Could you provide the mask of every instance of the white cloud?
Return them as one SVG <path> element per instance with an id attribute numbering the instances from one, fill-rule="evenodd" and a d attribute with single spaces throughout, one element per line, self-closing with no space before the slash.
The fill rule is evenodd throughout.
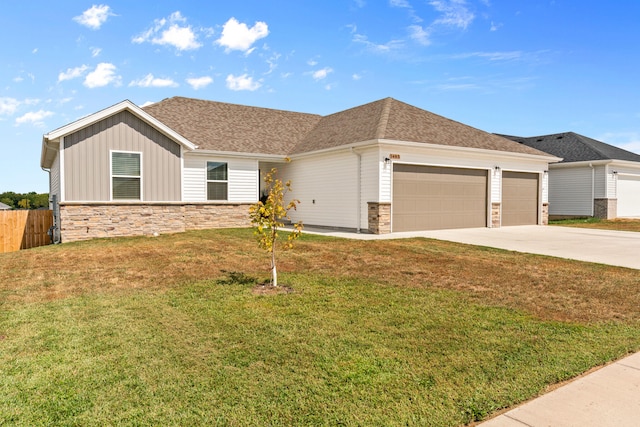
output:
<path id="1" fill-rule="evenodd" d="M 73 20 L 82 25 L 95 30 L 99 29 L 107 20 L 109 16 L 115 16 L 108 5 L 100 5 L 98 6 L 94 5 L 85 11 L 80 15 L 73 18 Z"/>
<path id="2" fill-rule="evenodd" d="M 58 82 L 63 82 L 61 81 L 69 80 L 80 77 L 90 68 L 86 65 L 81 65 L 83 66 L 73 68 L 69 68 L 64 72 L 59 73 Z"/>
<path id="3" fill-rule="evenodd" d="M 97 65 L 96 69 L 88 74 L 85 79 L 83 85 L 89 88 L 93 88 L 106 86 L 112 83 L 116 85 L 120 85 L 121 77 L 116 74 L 116 66 L 110 63 L 101 63 Z"/>
<path id="4" fill-rule="evenodd" d="M 38 52 L 38 48 L 34 48 L 32 51 L 32 54 L 36 54 Z"/>
<path id="5" fill-rule="evenodd" d="M 91 50 L 91 54 L 94 58 L 100 55 L 100 54 L 102 50 L 101 48 L 92 47 Z"/>
<path id="6" fill-rule="evenodd" d="M 392 40 L 384 44 L 377 44 L 372 42 L 368 40 L 367 36 L 360 34 L 355 34 L 352 39 L 353 42 L 362 44 L 369 50 L 375 53 L 388 53 L 399 49 L 405 46 L 403 40 Z"/>
<path id="7" fill-rule="evenodd" d="M 411 7 L 407 0 L 389 0 L 389 3 L 392 7 L 409 8 Z"/>
<path id="8" fill-rule="evenodd" d="M 13 78 L 13 81 L 17 83 L 19 83 L 25 80 L 24 79 L 24 78 L 20 76 L 16 76 L 18 77 Z"/>
<path id="9" fill-rule="evenodd" d="M 457 59 L 480 58 L 487 59 L 491 61 L 511 61 L 523 59 L 526 55 L 520 51 L 507 51 L 505 52 L 472 52 L 468 53 L 456 54 L 449 56 L 452 59 Z"/>
<path id="10" fill-rule="evenodd" d="M 154 77 L 153 74 L 149 73 L 143 79 L 135 80 L 129 83 L 129 87 L 135 86 L 142 87 L 176 87 L 179 85 L 171 79 L 161 78 Z"/>
<path id="11" fill-rule="evenodd" d="M 195 90 L 197 90 L 205 87 L 212 83 L 213 83 L 213 79 L 211 77 L 207 76 L 202 76 L 204 77 L 192 78 L 187 78 L 186 80 L 189 85 Z"/>
<path id="12" fill-rule="evenodd" d="M 422 26 L 418 25 L 412 25 L 408 27 L 410 34 L 411 39 L 415 40 L 415 41 L 424 46 L 427 46 L 431 44 L 430 35 L 430 30 L 425 30 Z"/>
<path id="13" fill-rule="evenodd" d="M 251 46 L 258 40 L 266 37 L 269 33 L 268 26 L 265 22 L 259 21 L 255 23 L 253 27 L 249 28 L 245 23 L 240 23 L 239 21 L 232 17 L 224 24 L 222 34 L 220 38 L 215 42 L 219 45 L 225 47 L 226 51 L 238 50 L 250 53 Z"/>
<path id="14" fill-rule="evenodd" d="M 20 104 L 18 100 L 14 98 L 4 97 L 0 97 L 0 115 L 11 115 L 15 113 Z"/>
<path id="15" fill-rule="evenodd" d="M 226 79 L 227 88 L 231 90 L 237 91 L 244 90 L 254 91 L 261 87 L 262 83 L 259 81 L 254 81 L 253 78 L 248 76 L 248 74 L 244 74 L 239 76 L 235 76 L 231 74 L 229 74 Z"/>
<path id="16" fill-rule="evenodd" d="M 356 73 L 355 72 L 352 76 L 352 79 L 356 81 L 360 80 L 362 77 L 362 76 Z"/>
<path id="17" fill-rule="evenodd" d="M 331 73 L 333 72 L 333 69 L 329 67 L 325 67 L 325 68 L 312 72 L 312 77 L 317 81 L 324 79 Z"/>
<path id="18" fill-rule="evenodd" d="M 48 117 L 49 117 L 55 114 L 50 111 L 40 110 L 36 112 L 29 112 L 19 117 L 15 120 L 16 125 L 27 124 L 25 123 L 30 123 L 34 125 L 39 126 L 44 125 L 43 120 Z"/>
<path id="19" fill-rule="evenodd" d="M 474 20 L 475 16 L 466 6 L 465 0 L 433 0 L 428 3 L 444 15 L 434 21 L 433 25 L 438 25 L 449 26 L 466 29 L 470 23 Z"/>
<path id="20" fill-rule="evenodd" d="M 154 20 L 154 26 L 132 39 L 133 42 L 139 44 L 146 42 L 159 45 L 165 45 L 172 46 L 179 51 L 194 50 L 199 48 L 203 45 L 197 40 L 198 36 L 194 30 L 190 25 L 183 25 L 187 21 L 178 10 L 170 15 L 168 19 L 163 18 Z"/>

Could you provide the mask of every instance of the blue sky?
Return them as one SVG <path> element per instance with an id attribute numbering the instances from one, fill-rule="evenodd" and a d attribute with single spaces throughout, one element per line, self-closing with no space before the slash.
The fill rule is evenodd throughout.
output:
<path id="1" fill-rule="evenodd" d="M 128 98 L 139 106 L 175 95 L 318 114 L 329 114 L 389 96 L 486 131 L 524 136 L 572 131 L 640 153 L 640 1 L 609 2 L 585 0 L 355 0 L 314 2 L 301 0 L 279 1 L 103 1 L 35 1 L 3 2 L 0 23 L 2 62 L 0 69 L 0 191 L 48 192 L 48 175 L 39 168 L 42 134 Z"/>

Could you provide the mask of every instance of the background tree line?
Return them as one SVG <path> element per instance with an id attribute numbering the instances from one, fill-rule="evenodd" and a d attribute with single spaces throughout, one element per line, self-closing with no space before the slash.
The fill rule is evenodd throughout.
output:
<path id="1" fill-rule="evenodd" d="M 5 204 L 14 209 L 37 209 L 44 208 L 48 209 L 49 205 L 49 194 L 47 193 L 38 194 L 34 192 L 25 193 L 5 192 L 0 194 L 0 202 Z"/>

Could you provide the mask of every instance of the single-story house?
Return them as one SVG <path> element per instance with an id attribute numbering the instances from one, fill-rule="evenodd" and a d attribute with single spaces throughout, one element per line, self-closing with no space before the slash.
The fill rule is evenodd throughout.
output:
<path id="1" fill-rule="evenodd" d="M 175 97 L 141 108 L 126 100 L 43 135 L 41 166 L 50 173 L 50 193 L 56 202 L 57 224 L 62 241 L 115 236 L 163 233 L 205 228 L 249 226 L 248 208 L 261 197 L 261 172 L 277 166 L 280 178 L 292 180 L 293 194 L 301 202 L 291 219 L 311 225 L 375 233 L 468 227 L 496 227 L 520 224 L 546 224 L 548 215 L 547 188 L 548 165 L 561 159 L 514 141 L 467 126 L 391 98 L 387 98 L 325 116 L 179 97 Z"/>
<path id="2" fill-rule="evenodd" d="M 530 147 L 563 158 L 562 162 L 549 165 L 549 213 L 551 218 L 594 217 L 606 219 L 640 217 L 640 155 L 622 149 L 588 137 L 571 132 L 532 137 L 521 137 L 501 135 Z"/>
<path id="3" fill-rule="evenodd" d="M 11 207 L 1 202 L 0 203 L 0 210 L 10 210 L 11 208 Z"/>

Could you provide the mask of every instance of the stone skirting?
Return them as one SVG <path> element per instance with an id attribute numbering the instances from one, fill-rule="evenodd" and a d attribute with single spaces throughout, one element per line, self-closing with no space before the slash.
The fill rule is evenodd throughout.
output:
<path id="1" fill-rule="evenodd" d="M 491 204 L 491 227 L 494 228 L 499 228 L 501 225 L 501 203 L 495 203 L 495 202 Z"/>
<path id="2" fill-rule="evenodd" d="M 368 232 L 375 234 L 386 234 L 391 233 L 391 203 L 387 202 L 368 202 Z"/>
<path id="3" fill-rule="evenodd" d="M 617 199 L 594 199 L 594 217 L 604 219 L 613 219 L 617 218 Z"/>
<path id="4" fill-rule="evenodd" d="M 67 242 L 97 238 L 161 234 L 183 232 L 187 230 L 215 228 L 244 227 L 250 226 L 249 211 L 250 204 L 208 204 L 152 203 L 102 204 L 98 203 L 80 204 L 60 204 L 60 214 L 61 238 L 62 242 Z"/>
<path id="5" fill-rule="evenodd" d="M 541 224 L 544 225 L 548 225 L 549 221 L 549 204 L 547 203 L 543 203 L 542 206 L 542 213 Z"/>

